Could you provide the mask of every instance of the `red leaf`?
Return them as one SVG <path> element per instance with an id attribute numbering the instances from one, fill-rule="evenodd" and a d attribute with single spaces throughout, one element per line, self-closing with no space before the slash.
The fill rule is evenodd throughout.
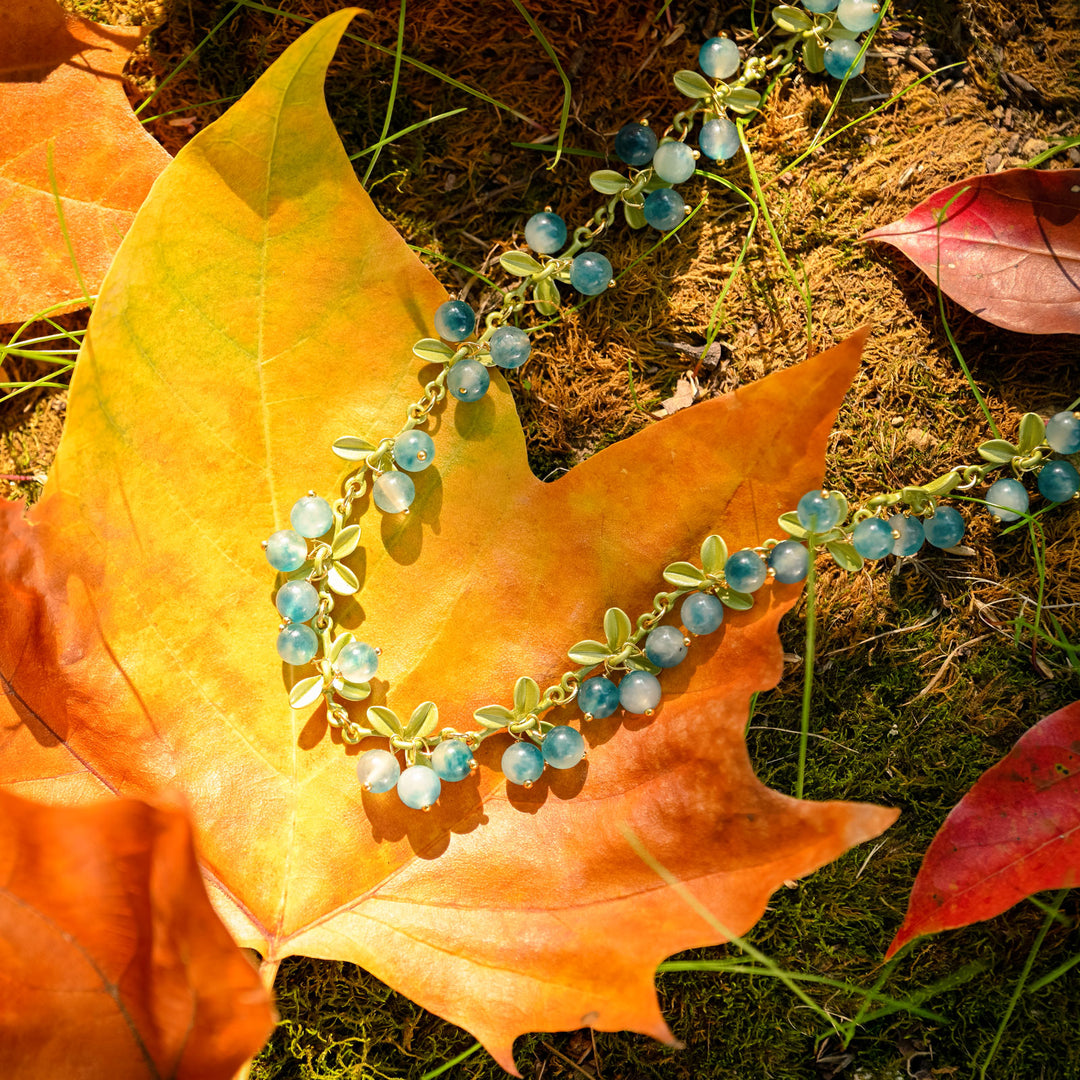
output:
<path id="1" fill-rule="evenodd" d="M 1074 886 L 1080 883 L 1080 702 L 1076 702 L 1039 722 L 1021 737 L 1011 752 L 982 776 L 950 814 L 928 850 L 914 884 L 905 921 L 886 953 L 887 959 L 917 936 L 960 927 L 996 916 L 1029 895 L 1043 890 Z"/>
<path id="2" fill-rule="evenodd" d="M 910 212 L 904 219 L 865 234 L 863 239 L 878 239 L 894 245 L 935 281 L 940 269 L 940 287 L 947 296 L 990 323 L 1025 334 L 1080 333 L 1080 170 L 1044 171 L 1018 169 L 966 179 L 943 188 Z"/>

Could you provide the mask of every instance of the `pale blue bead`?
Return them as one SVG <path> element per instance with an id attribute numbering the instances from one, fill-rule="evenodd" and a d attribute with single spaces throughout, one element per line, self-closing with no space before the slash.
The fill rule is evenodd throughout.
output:
<path id="1" fill-rule="evenodd" d="M 892 554 L 904 557 L 914 555 L 922 547 L 925 537 L 924 528 L 919 518 L 898 514 L 891 517 L 888 523 L 891 529 L 900 536 L 894 538 Z"/>
<path id="2" fill-rule="evenodd" d="M 759 555 L 750 549 L 743 549 L 730 556 L 724 567 L 724 576 L 730 588 L 743 593 L 751 593 L 759 589 L 765 582 L 767 575 L 767 567 Z"/>
<path id="3" fill-rule="evenodd" d="M 852 543 L 859 555 L 865 559 L 876 560 L 892 553 L 895 541 L 890 524 L 879 518 L 873 517 L 859 522 L 854 528 L 852 534 Z"/>
<path id="4" fill-rule="evenodd" d="M 534 743 L 521 741 L 514 743 L 504 751 L 500 763 L 502 772 L 511 783 L 529 786 L 542 775 L 544 765 L 544 758 L 540 749 Z"/>
<path id="5" fill-rule="evenodd" d="M 684 626 L 695 635 L 710 634 L 719 628 L 723 620 L 723 605 L 717 597 L 706 593 L 693 593 L 686 597 L 680 609 L 680 618 Z"/>
<path id="6" fill-rule="evenodd" d="M 1046 424 L 1046 439 L 1052 449 L 1063 454 L 1072 454 L 1080 452 L 1080 414 L 1067 411 L 1063 411 L 1054 415 Z"/>
<path id="7" fill-rule="evenodd" d="M 877 22 L 880 12 L 880 5 L 873 0 L 839 0 L 837 11 L 837 17 L 842 26 L 853 33 L 861 33 L 871 28 Z"/>
<path id="8" fill-rule="evenodd" d="M 648 126 L 638 123 L 626 123 L 615 136 L 614 147 L 616 156 L 627 165 L 637 168 L 647 165 L 652 159 L 658 144 L 657 136 Z"/>
<path id="9" fill-rule="evenodd" d="M 800 582 L 807 576 L 809 565 L 809 551 L 803 544 L 791 540 L 778 543 L 769 553 L 768 560 L 775 573 L 775 581 L 784 584 L 792 584 Z"/>
<path id="10" fill-rule="evenodd" d="M 487 392 L 490 382 L 490 376 L 486 367 L 477 361 L 466 359 L 458 362 L 451 367 L 447 379 L 447 388 L 454 397 L 463 402 L 473 402 L 483 397 Z"/>
<path id="11" fill-rule="evenodd" d="M 378 666 L 378 653 L 372 646 L 363 642 L 353 642 L 343 648 L 337 656 L 335 667 L 348 682 L 355 683 L 367 682 L 376 673 Z"/>
<path id="12" fill-rule="evenodd" d="M 568 726 L 557 726 L 550 730 L 544 738 L 542 745 L 543 759 L 555 769 L 569 769 L 577 765 L 584 758 L 586 746 L 582 735 L 575 729 Z"/>
<path id="13" fill-rule="evenodd" d="M 409 808 L 421 810 L 426 809 L 436 803 L 441 791 L 441 780 L 433 769 L 428 766 L 418 764 L 406 768 L 401 774 L 397 784 L 397 791 L 400 799 Z"/>
<path id="14" fill-rule="evenodd" d="M 986 493 L 985 498 L 990 513 L 1001 521 L 1010 522 L 1018 520 L 1027 512 L 1029 504 L 1029 496 L 1022 483 L 1013 479 L 1001 479 L 992 484 Z"/>
<path id="15" fill-rule="evenodd" d="M 830 42 L 824 51 L 824 66 L 829 75 L 838 80 L 842 79 L 846 76 L 853 78 L 863 71 L 865 63 L 865 57 L 859 60 L 856 66 L 856 58 L 861 47 L 858 42 L 845 39 L 839 39 Z"/>
<path id="16" fill-rule="evenodd" d="M 692 149 L 686 143 L 678 141 L 669 141 L 660 144 L 653 157 L 653 168 L 660 179 L 672 184 L 678 184 L 686 181 L 694 174 L 696 163 Z"/>
<path id="17" fill-rule="evenodd" d="M 702 153 L 713 160 L 729 160 L 737 154 L 740 148 L 737 126 L 724 116 L 705 122 L 699 136 L 699 147 Z"/>
<path id="18" fill-rule="evenodd" d="M 415 473 L 427 469 L 432 463 L 434 456 L 434 442 L 426 432 L 414 428 L 395 439 L 393 450 L 394 461 L 404 470 Z"/>
<path id="19" fill-rule="evenodd" d="M 612 266 L 607 258 L 595 252 L 583 252 L 572 259 L 570 270 L 571 287 L 586 295 L 597 295 L 605 291 L 613 276 Z"/>
<path id="20" fill-rule="evenodd" d="M 709 77 L 717 79 L 727 79 L 739 69 L 741 62 L 738 46 L 730 39 L 723 37 L 714 37 L 707 40 L 700 48 L 698 58 L 699 68 Z"/>
<path id="21" fill-rule="evenodd" d="M 394 755 L 384 749 L 374 749 L 362 753 L 357 762 L 357 772 L 359 781 L 364 788 L 374 793 L 385 793 L 394 788 L 401 774 L 400 764 Z"/>
<path id="22" fill-rule="evenodd" d="M 305 622 L 314 616 L 319 606 L 319 596 L 317 591 L 308 581 L 294 580 L 285 583 L 278 591 L 275 602 L 278 611 L 283 617 L 292 622 Z"/>
<path id="23" fill-rule="evenodd" d="M 497 366 L 506 369 L 515 369 L 524 364 L 529 358 L 531 345 L 528 333 L 516 327 L 504 326 L 494 331 L 489 342 L 489 349 L 492 360 Z"/>
<path id="24" fill-rule="evenodd" d="M 530 248 L 540 254 L 555 254 L 563 247 L 567 238 L 567 230 L 564 220 L 558 215 L 545 210 L 532 215 L 525 224 L 525 241 Z"/>
<path id="25" fill-rule="evenodd" d="M 285 663 L 296 666 L 305 664 L 312 660 L 318 650 L 318 639 L 314 631 L 308 626 L 302 623 L 289 623 L 279 632 L 276 644 L 278 654 Z"/>
<path id="26" fill-rule="evenodd" d="M 944 549 L 955 547 L 963 537 L 965 530 L 965 523 L 962 515 L 955 508 L 939 506 L 933 515 L 922 520 L 926 541 L 936 547 Z"/>
<path id="27" fill-rule="evenodd" d="M 629 712 L 637 714 L 643 714 L 652 710 L 658 705 L 661 698 L 661 685 L 657 677 L 645 671 L 633 671 L 624 676 L 619 685 L 619 698 L 621 706 Z"/>
<path id="28" fill-rule="evenodd" d="M 823 14 L 833 11 L 837 6 L 839 0 L 802 0 L 803 4 L 808 11 L 817 14 Z"/>
<path id="29" fill-rule="evenodd" d="M 297 569 L 307 560 L 307 544 L 304 538 L 294 530 L 279 530 L 271 535 L 266 542 L 266 557 L 271 566 L 276 570 L 283 572 L 290 572 Z"/>
<path id="30" fill-rule="evenodd" d="M 460 781 L 468 776 L 472 770 L 473 753 L 463 741 L 458 739 L 447 739 L 437 745 L 431 755 L 431 765 L 441 779 L 450 782 Z"/>
<path id="31" fill-rule="evenodd" d="M 1037 479 L 1039 492 L 1051 502 L 1063 502 L 1071 498 L 1080 488 L 1080 473 L 1067 461 L 1053 461 L 1041 467 Z"/>
<path id="32" fill-rule="evenodd" d="M 805 493 L 799 500 L 796 511 L 799 522 L 805 530 L 816 533 L 826 532 L 839 522 L 842 512 L 841 500 L 830 492 L 823 492 L 820 488 Z"/>
<path id="33" fill-rule="evenodd" d="M 579 689 L 577 697 L 578 704 L 584 714 L 600 719 L 611 715 L 619 706 L 619 696 L 618 687 L 606 677 L 597 676 L 585 680 Z"/>
<path id="34" fill-rule="evenodd" d="M 655 665 L 662 668 L 670 668 L 679 664 L 687 655 L 687 648 L 682 634 L 677 628 L 670 626 L 660 626 L 651 631 L 645 641 L 645 655 Z"/>
<path id="35" fill-rule="evenodd" d="M 393 514 L 402 513 L 410 507 L 415 498 L 415 485 L 410 476 L 403 472 L 393 470 L 384 473 L 373 482 L 372 489 L 373 500 L 378 508 L 386 513 Z"/>
<path id="36" fill-rule="evenodd" d="M 685 200 L 675 189 L 658 189 L 645 196 L 643 213 L 648 224 L 661 231 L 669 231 L 682 222 L 685 216 Z"/>
<path id="37" fill-rule="evenodd" d="M 294 530 L 302 537 L 315 538 L 324 535 L 333 525 L 333 510 L 326 500 L 316 496 L 303 496 L 293 506 L 290 513 L 290 521 Z"/>
<path id="38" fill-rule="evenodd" d="M 440 305 L 434 316 L 434 324 L 438 335 L 446 341 L 459 342 L 469 339 L 475 327 L 476 315 L 470 305 L 462 301 L 447 301 Z"/>

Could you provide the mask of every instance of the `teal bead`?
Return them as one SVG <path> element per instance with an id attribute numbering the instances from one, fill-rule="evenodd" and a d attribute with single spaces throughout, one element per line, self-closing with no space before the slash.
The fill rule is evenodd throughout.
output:
<path id="1" fill-rule="evenodd" d="M 661 697 L 661 685 L 657 677 L 648 672 L 640 671 L 632 671 L 623 677 L 619 685 L 619 698 L 621 706 L 630 713 L 643 714 L 650 712 L 659 704 Z"/>
<path id="2" fill-rule="evenodd" d="M 892 553 L 895 541 L 890 524 L 880 518 L 874 517 L 859 522 L 854 528 L 852 534 L 852 544 L 863 559 L 874 560 L 880 559 Z"/>
<path id="3" fill-rule="evenodd" d="M 727 79 L 739 69 L 741 60 L 738 47 L 731 39 L 717 36 L 709 39 L 701 46 L 698 56 L 698 65 L 703 73 L 714 79 Z"/>
<path id="4" fill-rule="evenodd" d="M 450 368 L 447 379 L 447 388 L 456 399 L 467 403 L 477 401 L 486 394 L 490 384 L 490 376 L 486 367 L 477 361 L 466 359 L 459 361 Z"/>
<path id="5" fill-rule="evenodd" d="M 333 526 L 333 510 L 326 500 L 316 496 L 304 496 L 293 505 L 290 514 L 290 521 L 295 532 L 303 537 L 316 538 L 325 534 Z"/>
<path id="6" fill-rule="evenodd" d="M 392 790 L 398 782 L 401 772 L 397 758 L 387 750 L 373 749 L 362 753 L 357 762 L 357 772 L 359 780 L 364 789 L 379 794 Z"/>
<path id="7" fill-rule="evenodd" d="M 302 623 L 288 623 L 278 634 L 276 646 L 279 657 L 286 663 L 295 666 L 304 665 L 312 660 L 318 650 L 318 639 L 314 631 L 308 626 Z"/>
<path id="8" fill-rule="evenodd" d="M 298 532 L 291 530 L 278 530 L 267 539 L 265 552 L 268 562 L 276 570 L 287 573 L 298 569 L 307 560 L 307 542 Z"/>
<path id="9" fill-rule="evenodd" d="M 861 33 L 873 27 L 878 20 L 880 13 L 880 4 L 873 0 L 839 0 L 837 11 L 837 19 L 844 28 L 854 33 Z"/>
<path id="10" fill-rule="evenodd" d="M 439 777 L 431 767 L 424 765 L 414 765 L 404 769 L 397 782 L 398 796 L 405 805 L 413 809 L 426 810 L 436 802 L 441 792 L 441 782 Z"/>
<path id="11" fill-rule="evenodd" d="M 644 653 L 650 662 L 661 668 L 670 668 L 679 664 L 687 655 L 687 647 L 682 634 L 677 628 L 670 626 L 659 626 L 650 632 L 645 641 Z"/>
<path id="12" fill-rule="evenodd" d="M 738 131 L 735 124 L 725 117 L 720 117 L 704 123 L 699 136 L 699 147 L 702 153 L 714 160 L 729 160 L 739 152 L 740 146 Z"/>
<path id="13" fill-rule="evenodd" d="M 599 719 L 609 717 L 619 706 L 619 694 L 617 686 L 607 678 L 600 676 L 595 676 L 584 681 L 580 686 L 577 697 L 578 704 L 584 714 Z"/>
<path id="14" fill-rule="evenodd" d="M 919 551 L 923 544 L 925 537 L 924 528 L 920 519 L 898 513 L 890 518 L 888 524 L 893 531 L 899 534 L 894 540 L 892 552 L 895 556 L 904 557 L 913 555 Z"/>
<path id="15" fill-rule="evenodd" d="M 544 758 L 540 749 L 531 742 L 520 741 L 512 744 L 505 750 L 501 758 L 501 770 L 509 782 L 520 785 L 529 786 L 542 775 L 544 764 Z"/>
<path id="16" fill-rule="evenodd" d="M 643 213 L 647 223 L 654 228 L 663 231 L 669 231 L 684 221 L 686 204 L 682 196 L 675 189 L 663 188 L 649 193 L 644 200 Z"/>
<path id="17" fill-rule="evenodd" d="M 710 634 L 719 628 L 723 621 L 723 605 L 717 597 L 706 593 L 692 593 L 685 598 L 680 609 L 680 618 L 683 625 L 691 632 L 696 635 Z"/>
<path id="18" fill-rule="evenodd" d="M 1022 483 L 1013 479 L 1001 479 L 992 484 L 986 493 L 985 498 L 988 509 L 993 516 L 1004 522 L 1012 522 L 1017 520 L 1028 511 L 1029 497 Z"/>
<path id="19" fill-rule="evenodd" d="M 824 492 L 820 489 L 815 489 L 803 495 L 798 502 L 796 512 L 800 525 L 809 532 L 818 533 L 826 532 L 839 523 L 843 510 L 841 500 L 831 492 Z"/>
<path id="20" fill-rule="evenodd" d="M 528 333 L 516 327 L 504 326 L 496 330 L 492 335 L 489 342 L 489 349 L 492 360 L 497 366 L 506 369 L 514 369 L 523 365 L 529 358 L 531 345 Z"/>
<path id="21" fill-rule="evenodd" d="M 466 778 L 472 772 L 474 757 L 472 751 L 461 739 L 447 739 L 437 745 L 431 755 L 431 765 L 441 779 L 450 782 L 457 782 Z"/>
<path id="22" fill-rule="evenodd" d="M 525 241 L 530 248 L 540 254 L 556 254 L 567 241 L 567 228 L 562 218 L 554 213 L 543 211 L 532 215 L 525 224 Z"/>
<path id="23" fill-rule="evenodd" d="M 446 341 L 459 342 L 467 340 L 473 333 L 476 321 L 475 311 L 464 301 L 447 301 L 440 305 L 434 316 L 434 324 L 438 335 Z"/>
<path id="24" fill-rule="evenodd" d="M 724 576 L 729 587 L 739 592 L 750 593 L 757 591 L 765 582 L 767 577 L 767 566 L 757 553 L 749 549 L 743 549 L 730 556 L 724 566 Z"/>
<path id="25" fill-rule="evenodd" d="M 278 591 L 275 601 L 276 608 L 282 616 L 291 622 L 300 623 L 305 622 L 315 615 L 319 606 L 319 593 L 309 582 L 302 580 L 294 580 L 284 583 Z"/>
<path id="26" fill-rule="evenodd" d="M 1037 479 L 1039 492 L 1047 499 L 1053 502 L 1063 502 L 1071 498 L 1080 488 L 1080 474 L 1073 465 L 1065 461 L 1052 461 L 1043 466 L 1039 471 Z"/>
<path id="27" fill-rule="evenodd" d="M 696 163 L 693 151 L 686 143 L 672 140 L 659 145 L 653 157 L 653 168 L 658 177 L 668 183 L 673 184 L 683 183 L 693 175 L 696 168 Z"/>
<path id="28" fill-rule="evenodd" d="M 793 540 L 779 542 L 769 553 L 768 561 L 774 572 L 776 581 L 783 584 L 792 584 L 800 582 L 807 576 L 809 565 L 809 551 L 804 545 Z"/>
<path id="29" fill-rule="evenodd" d="M 615 154 L 623 162 L 631 167 L 640 168 L 648 164 L 652 159 L 658 144 L 657 135 L 646 125 L 632 122 L 624 125 L 615 136 L 614 145 Z"/>
<path id="30" fill-rule="evenodd" d="M 569 769 L 577 765 L 584 758 L 586 747 L 582 735 L 574 728 L 567 726 L 557 726 L 548 731 L 542 742 L 542 754 L 546 763 L 557 769 Z"/>
<path id="31" fill-rule="evenodd" d="M 1046 424 L 1046 439 L 1051 448 L 1059 453 L 1068 455 L 1080 452 L 1080 413 L 1063 411 L 1054 415 Z"/>
<path id="32" fill-rule="evenodd" d="M 408 510 L 415 498 L 415 485 L 410 476 L 403 472 L 392 470 L 382 474 L 373 482 L 372 489 L 373 500 L 378 508 L 388 514 L 402 513 Z"/>
<path id="33" fill-rule="evenodd" d="M 965 523 L 963 517 L 955 508 L 939 506 L 933 515 L 922 520 L 926 541 L 935 547 L 945 549 L 955 547 L 963 537 L 965 530 Z"/>
<path id="34" fill-rule="evenodd" d="M 836 79 L 840 80 L 846 77 L 852 78 L 862 73 L 865 63 L 865 57 L 856 63 L 856 58 L 861 47 L 858 42 L 846 39 L 831 40 L 824 50 L 824 66 L 829 75 Z"/>
<path id="35" fill-rule="evenodd" d="M 353 683 L 365 683 L 377 672 L 379 658 L 376 649 L 364 642 L 354 642 L 341 649 L 334 666 L 346 681 Z"/>
<path id="36" fill-rule="evenodd" d="M 571 262 L 570 277 L 572 287 L 584 295 L 597 295 L 605 291 L 612 279 L 613 273 L 611 264 L 607 258 L 597 253 L 588 251 L 575 256 Z"/>
<path id="37" fill-rule="evenodd" d="M 417 429 L 413 429 L 395 439 L 393 449 L 394 461 L 404 470 L 414 473 L 423 471 L 431 465 L 434 458 L 434 442 L 426 432 Z"/>

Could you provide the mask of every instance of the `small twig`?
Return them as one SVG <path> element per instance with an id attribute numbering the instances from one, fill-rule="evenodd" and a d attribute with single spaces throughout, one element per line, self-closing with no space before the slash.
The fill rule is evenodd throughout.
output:
<path id="1" fill-rule="evenodd" d="M 550 1052 L 589 1080 L 596 1080 L 596 1075 L 585 1070 L 570 1058 L 558 1050 L 545 1040 L 541 1040 L 541 1044 Z"/>
<path id="2" fill-rule="evenodd" d="M 923 628 L 934 622 L 940 613 L 940 609 L 935 609 L 929 617 L 921 622 L 907 627 L 898 628 L 865 638 L 852 644 L 822 654 L 822 659 L 855 649 L 874 641 L 898 634 L 906 633 Z"/>
<path id="3" fill-rule="evenodd" d="M 943 676 L 950 662 L 959 654 L 974 645 L 993 636 L 990 634 L 984 634 L 959 645 L 950 652 L 930 682 L 917 694 L 911 699 L 904 703 L 905 707 L 930 692 Z"/>

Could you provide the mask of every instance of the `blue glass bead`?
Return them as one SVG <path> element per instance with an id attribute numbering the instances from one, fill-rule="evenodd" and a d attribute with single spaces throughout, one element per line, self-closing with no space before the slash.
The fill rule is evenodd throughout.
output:
<path id="1" fill-rule="evenodd" d="M 283 572 L 290 572 L 299 568 L 307 559 L 307 544 L 304 538 L 294 530 L 278 530 L 267 539 L 265 552 L 268 561 L 275 570 Z"/>
<path id="2" fill-rule="evenodd" d="M 378 653 L 371 645 L 361 642 L 354 642 L 341 649 L 334 665 L 343 678 L 352 683 L 362 683 L 367 681 L 376 673 L 378 666 Z"/>
<path id="3" fill-rule="evenodd" d="M 965 530 L 965 523 L 962 515 L 955 508 L 939 506 L 933 515 L 922 520 L 926 541 L 936 547 L 944 549 L 955 547 L 963 537 Z"/>
<path id="4" fill-rule="evenodd" d="M 724 566 L 724 576 L 730 588 L 743 593 L 752 593 L 763 585 L 767 576 L 767 568 L 765 563 L 757 553 L 749 549 L 743 549 L 732 554 Z"/>
<path id="5" fill-rule="evenodd" d="M 612 266 L 607 258 L 595 252 L 583 252 L 572 259 L 570 270 L 570 279 L 572 287 L 585 295 L 597 295 L 605 291 L 613 276 Z"/>
<path id="6" fill-rule="evenodd" d="M 304 496 L 293 505 L 290 514 L 290 521 L 294 530 L 302 537 L 315 538 L 324 535 L 333 525 L 333 511 L 326 500 L 316 496 Z"/>
<path id="7" fill-rule="evenodd" d="M 550 730 L 543 739 L 542 752 L 544 760 L 555 769 L 573 769 L 585 756 L 585 743 L 581 734 L 574 728 L 567 726 L 557 726 Z"/>
<path id="8" fill-rule="evenodd" d="M 685 598 L 680 610 L 680 618 L 682 623 L 688 630 L 696 635 L 710 634 L 719 628 L 723 620 L 723 605 L 717 597 L 706 593 L 692 593 Z"/>
<path id="9" fill-rule="evenodd" d="M 824 51 L 824 66 L 829 75 L 836 79 L 840 80 L 847 76 L 852 78 L 858 75 L 863 71 L 865 63 L 865 56 L 856 64 L 856 58 L 861 47 L 858 42 L 845 39 L 839 39 L 830 42 Z"/>
<path id="10" fill-rule="evenodd" d="M 447 739 L 437 745 L 431 755 L 431 765 L 441 779 L 450 782 L 457 782 L 467 777 L 472 770 L 473 754 L 464 741 L 457 739 Z"/>
<path id="11" fill-rule="evenodd" d="M 1029 496 L 1022 483 L 1014 479 L 1001 479 L 992 484 L 986 493 L 985 497 L 990 513 L 1001 521 L 1010 522 L 1018 520 L 1027 512 L 1029 504 Z"/>
<path id="12" fill-rule="evenodd" d="M 373 500 L 378 508 L 386 513 L 393 514 L 405 512 L 411 505 L 415 498 L 415 484 L 407 473 L 392 470 L 384 473 L 373 482 L 372 489 Z"/>
<path id="13" fill-rule="evenodd" d="M 729 160 L 737 154 L 740 148 L 737 126 L 725 117 L 720 117 L 707 122 L 702 126 L 698 141 L 701 152 L 711 159 L 718 160 Z"/>
<path id="14" fill-rule="evenodd" d="M 687 647 L 682 634 L 677 628 L 670 626 L 660 626 L 651 631 L 646 639 L 644 649 L 646 657 L 655 665 L 662 668 L 670 668 L 679 664 L 686 657 Z"/>
<path id="15" fill-rule="evenodd" d="M 621 706 L 629 712 L 637 714 L 649 713 L 657 706 L 661 698 L 661 685 L 656 676 L 644 671 L 633 671 L 624 676 L 619 685 L 619 699 Z"/>
<path id="16" fill-rule="evenodd" d="M 534 743 L 521 741 L 514 743 L 505 750 L 501 759 L 501 770 L 509 782 L 522 785 L 529 786 L 542 775 L 544 764 L 544 758 L 540 749 Z"/>
<path id="17" fill-rule="evenodd" d="M 816 533 L 826 532 L 839 522 L 842 512 L 842 502 L 830 492 L 826 493 L 818 488 L 803 495 L 799 500 L 796 511 L 799 522 L 805 530 Z"/>
<path id="18" fill-rule="evenodd" d="M 627 165 L 637 168 L 647 165 L 652 159 L 658 144 L 657 137 L 648 125 L 637 123 L 626 123 L 616 134 L 614 142 L 614 150 L 617 157 Z"/>
<path id="19" fill-rule="evenodd" d="M 415 473 L 427 469 L 432 463 L 434 456 L 434 442 L 426 432 L 417 429 L 413 429 L 395 439 L 393 449 L 394 461 L 404 470 Z"/>
<path id="20" fill-rule="evenodd" d="M 1041 467 L 1037 479 L 1039 492 L 1051 502 L 1063 502 L 1071 498 L 1080 488 L 1080 474 L 1073 465 L 1065 461 L 1053 461 Z"/>
<path id="21" fill-rule="evenodd" d="M 839 0 L 837 11 L 837 19 L 844 28 L 854 33 L 861 33 L 871 28 L 878 20 L 881 5 L 874 0 Z"/>
<path id="22" fill-rule="evenodd" d="M 1063 411 L 1054 415 L 1046 424 L 1046 439 L 1052 449 L 1062 454 L 1072 454 L 1080 452 L 1080 413 Z"/>
<path id="23" fill-rule="evenodd" d="M 653 167 L 657 176 L 668 183 L 677 184 L 684 182 L 692 176 L 697 166 L 692 149 L 686 143 L 672 140 L 659 145 L 653 157 Z"/>
<path id="24" fill-rule="evenodd" d="M 708 76 L 715 79 L 727 79 L 739 69 L 741 62 L 738 46 L 730 39 L 723 37 L 711 37 L 700 47 L 698 58 L 699 68 Z"/>
<path id="25" fill-rule="evenodd" d="M 530 248 L 540 254 L 555 254 L 563 247 L 567 238 L 567 230 L 564 220 L 558 215 L 545 210 L 532 215 L 525 224 L 525 241 Z"/>
<path id="26" fill-rule="evenodd" d="M 852 543 L 861 558 L 872 560 L 880 559 L 892 553 L 895 541 L 891 524 L 879 518 L 871 517 L 858 523 L 854 528 L 852 534 Z"/>
<path id="27" fill-rule="evenodd" d="M 808 11 L 815 14 L 823 14 L 833 11 L 837 6 L 839 0 L 802 0 L 803 4 Z"/>
<path id="28" fill-rule="evenodd" d="M 649 225 L 661 231 L 669 231 L 682 222 L 685 216 L 685 200 L 675 189 L 659 189 L 648 194 L 644 200 L 643 214 Z"/>
<path id="29" fill-rule="evenodd" d="M 376 793 L 384 793 L 394 788 L 401 774 L 400 766 L 396 757 L 385 749 L 374 749 L 364 752 L 359 758 L 357 764 L 358 778 L 364 789 Z"/>
<path id="30" fill-rule="evenodd" d="M 492 361 L 498 366 L 505 369 L 518 368 L 528 360 L 531 348 L 529 336 L 524 330 L 510 326 L 503 326 L 496 330 L 490 338 L 489 348 Z"/>
<path id="31" fill-rule="evenodd" d="M 769 552 L 768 561 L 775 573 L 775 581 L 784 584 L 792 584 L 800 582 L 807 576 L 809 565 L 809 551 L 804 545 L 789 539 L 778 544 Z"/>
<path id="32" fill-rule="evenodd" d="M 276 644 L 278 654 L 285 663 L 296 666 L 305 664 L 312 660 L 318 650 L 318 639 L 314 631 L 308 626 L 302 623 L 289 623 L 279 632 Z"/>
<path id="33" fill-rule="evenodd" d="M 924 528 L 920 519 L 900 514 L 890 517 L 888 524 L 893 532 L 900 535 L 894 538 L 892 553 L 898 556 L 910 556 L 919 551 L 923 544 L 925 537 Z"/>
<path id="34" fill-rule="evenodd" d="M 490 382 L 490 376 L 486 367 L 477 361 L 465 359 L 459 361 L 450 368 L 447 379 L 447 388 L 454 397 L 463 402 L 473 402 L 483 397 L 487 392 Z"/>
<path id="35" fill-rule="evenodd" d="M 606 677 L 598 676 L 587 679 L 580 686 L 577 697 L 578 704 L 584 714 L 599 719 L 609 716 L 616 710 L 619 704 L 619 694 L 618 687 Z"/>
<path id="36" fill-rule="evenodd" d="M 413 809 L 424 810 L 436 803 L 441 791 L 441 780 L 433 769 L 428 766 L 418 764 L 406 768 L 401 774 L 397 784 L 397 791 L 400 799 L 407 806 Z"/>
<path id="37" fill-rule="evenodd" d="M 438 335 L 446 341 L 459 342 L 467 340 L 473 333 L 477 317 L 471 306 L 462 301 L 447 301 L 440 305 L 434 316 L 434 324 Z"/>
<path id="38" fill-rule="evenodd" d="M 285 582 L 278 591 L 275 602 L 278 611 L 287 621 L 300 623 L 305 622 L 314 616 L 319 606 L 319 596 L 317 590 L 308 582 L 301 579 Z"/>

